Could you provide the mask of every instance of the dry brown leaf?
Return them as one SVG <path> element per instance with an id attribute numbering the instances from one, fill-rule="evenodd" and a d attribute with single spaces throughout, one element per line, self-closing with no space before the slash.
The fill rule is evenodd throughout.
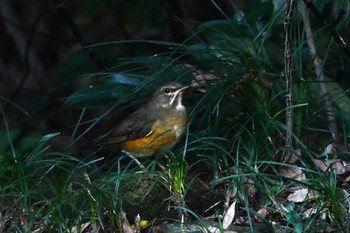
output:
<path id="1" fill-rule="evenodd" d="M 316 213 L 317 211 L 317 209 L 313 207 L 311 208 L 310 208 L 305 211 L 304 210 L 303 217 L 303 218 L 307 218 L 311 217 L 311 215 Z"/>
<path id="2" fill-rule="evenodd" d="M 236 200 L 234 200 L 228 209 L 223 218 L 223 229 L 227 229 L 232 223 L 235 216 L 235 212 Z"/>
<path id="3" fill-rule="evenodd" d="M 302 181 L 306 179 L 306 177 L 301 168 L 293 166 L 294 167 L 283 167 L 279 169 L 279 171 L 280 175 L 286 178 L 288 178 L 299 181 Z"/>
<path id="4" fill-rule="evenodd" d="M 255 216 L 255 219 L 260 222 L 262 221 L 262 219 L 266 217 L 268 213 L 268 209 L 266 204 L 265 206 L 258 210 L 257 212 L 257 216 Z"/>
<path id="5" fill-rule="evenodd" d="M 328 167 L 324 161 L 322 160 L 314 159 L 313 162 L 316 167 L 323 172 L 327 171 Z"/>
<path id="6" fill-rule="evenodd" d="M 350 166 L 347 162 L 340 159 L 331 159 L 327 161 L 328 160 L 322 160 L 314 159 L 313 161 L 316 167 L 322 171 L 322 172 L 326 172 L 330 170 L 330 169 L 334 171 L 337 175 L 341 175 L 347 173 L 345 172 L 350 171 Z"/>
<path id="7" fill-rule="evenodd" d="M 283 159 L 283 162 L 289 164 L 294 164 L 298 161 L 299 161 L 301 154 L 301 150 L 299 149 L 297 149 L 293 152 L 295 153 L 289 154 L 291 155 L 287 157 L 286 155 Z"/>
<path id="8" fill-rule="evenodd" d="M 335 154 L 336 153 L 336 149 L 334 145 L 332 144 L 328 144 L 325 149 L 324 152 L 324 153 L 329 155 L 330 154 Z"/>
<path id="9" fill-rule="evenodd" d="M 250 198 L 252 199 L 256 197 L 256 192 L 257 194 L 258 190 L 255 185 L 253 180 L 248 178 L 248 179 L 245 180 L 244 185 L 246 192 L 249 197 Z"/>
<path id="10" fill-rule="evenodd" d="M 335 169 L 336 174 L 339 175 L 345 174 L 347 170 L 345 164 L 344 166 L 344 162 L 346 165 L 346 162 L 344 161 L 336 161 L 336 162 L 332 164 L 332 168 Z"/>
<path id="11" fill-rule="evenodd" d="M 189 64 L 184 64 L 185 67 L 190 69 L 193 78 L 192 82 L 192 86 L 203 86 L 207 85 L 207 81 L 218 80 L 219 78 L 215 73 L 213 70 L 205 71 L 203 71 Z M 207 91 L 203 89 L 200 89 L 198 90 L 205 93 Z"/>
<path id="12" fill-rule="evenodd" d="M 308 194 L 309 193 L 308 188 L 303 188 L 299 189 L 289 195 L 288 194 L 287 200 L 290 201 L 297 203 L 303 202 L 307 198 Z"/>

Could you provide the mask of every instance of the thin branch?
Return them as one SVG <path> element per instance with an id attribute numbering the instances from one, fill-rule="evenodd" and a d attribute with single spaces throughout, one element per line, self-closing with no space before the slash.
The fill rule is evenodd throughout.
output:
<path id="1" fill-rule="evenodd" d="M 344 51 L 346 55 L 350 57 L 350 52 L 348 47 L 344 40 L 335 29 L 335 25 L 340 21 L 344 14 L 344 13 L 342 10 L 335 22 L 333 23 L 328 22 L 322 15 L 313 3 L 312 0 L 304 0 L 304 2 L 310 10 L 318 19 L 318 20 L 322 21 L 324 26 L 326 27 L 330 27 L 330 32 L 333 37 L 340 47 Z"/>
<path id="2" fill-rule="evenodd" d="M 331 130 L 333 139 L 337 139 L 339 133 L 336 121 L 335 114 L 335 110 L 333 106 L 329 95 L 329 91 L 327 87 L 325 75 L 323 71 L 323 60 L 318 57 L 315 44 L 313 37 L 312 31 L 308 14 L 307 9 L 305 2 L 300 1 L 298 7 L 300 12 L 303 19 L 304 27 L 306 35 L 306 39 L 309 49 L 310 54 L 313 59 L 315 70 L 316 75 L 319 82 L 320 87 L 321 91 L 321 95 L 324 99 L 326 108 L 326 112 L 330 129 Z"/>
<path id="3" fill-rule="evenodd" d="M 284 29 L 285 37 L 285 44 L 284 61 L 285 65 L 284 74 L 285 78 L 286 98 L 286 126 L 287 128 L 285 138 L 285 149 L 283 157 L 283 160 L 286 161 L 292 156 L 292 143 L 293 145 L 292 137 L 293 129 L 294 131 L 293 118 L 294 111 L 293 108 L 293 88 L 292 65 L 292 59 L 291 36 L 291 23 L 292 17 L 295 1 L 293 0 L 288 0 L 285 11 Z"/>

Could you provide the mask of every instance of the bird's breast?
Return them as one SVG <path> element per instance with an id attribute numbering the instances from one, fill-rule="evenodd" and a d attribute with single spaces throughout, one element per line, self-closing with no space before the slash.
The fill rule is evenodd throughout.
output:
<path id="1" fill-rule="evenodd" d="M 156 121 L 152 128 L 152 132 L 144 137 L 132 140 L 126 141 L 121 144 L 123 150 L 134 155 L 139 156 L 148 156 L 153 154 L 159 151 L 166 150 L 176 145 L 181 139 L 184 135 L 186 131 L 187 125 L 187 117 L 186 108 L 182 111 L 170 112 L 163 114 L 163 117 Z"/>

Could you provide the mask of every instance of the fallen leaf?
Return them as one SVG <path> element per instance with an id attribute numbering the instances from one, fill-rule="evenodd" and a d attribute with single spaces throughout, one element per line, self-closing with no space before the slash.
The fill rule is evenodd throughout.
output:
<path id="1" fill-rule="evenodd" d="M 262 221 L 262 219 L 263 219 L 267 216 L 268 212 L 268 209 L 266 204 L 265 206 L 260 209 L 257 211 L 257 216 L 256 214 L 255 218 L 257 221 Z"/>
<path id="2" fill-rule="evenodd" d="M 299 181 L 302 181 L 306 179 L 306 177 L 301 168 L 293 166 L 294 167 L 283 167 L 279 169 L 279 171 L 280 175 L 286 178 L 288 178 Z"/>
<path id="3" fill-rule="evenodd" d="M 314 158 L 313 162 L 317 168 L 323 172 L 327 172 L 330 169 L 334 170 L 335 174 L 340 175 L 344 174 L 348 171 L 350 170 L 349 165 L 347 162 L 340 159 L 321 160 L 315 159 Z"/>
<path id="4" fill-rule="evenodd" d="M 309 191 L 308 192 L 308 188 L 302 188 L 300 189 L 299 189 L 289 195 L 288 194 L 287 200 L 290 201 L 294 202 L 299 203 L 304 201 L 308 195 Z"/>
<path id="5" fill-rule="evenodd" d="M 325 149 L 324 153 L 329 155 L 330 154 L 335 154 L 336 150 L 336 149 L 333 144 L 328 144 L 326 148 Z"/>
<path id="6" fill-rule="evenodd" d="M 313 207 L 311 208 L 310 208 L 304 211 L 303 216 L 303 218 L 308 218 L 312 216 L 310 215 L 317 213 L 317 209 Z"/>
<path id="7" fill-rule="evenodd" d="M 236 200 L 234 200 L 228 209 L 226 213 L 223 218 L 223 229 L 227 229 L 232 223 L 233 220 L 235 216 L 235 212 Z"/>

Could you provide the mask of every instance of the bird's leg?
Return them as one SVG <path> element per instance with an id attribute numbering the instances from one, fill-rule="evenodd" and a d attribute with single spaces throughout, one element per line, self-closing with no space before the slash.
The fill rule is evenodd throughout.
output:
<path id="1" fill-rule="evenodd" d="M 134 155 L 130 153 L 126 153 L 140 168 L 144 171 L 146 171 L 145 167 L 141 164 L 141 163 Z"/>

